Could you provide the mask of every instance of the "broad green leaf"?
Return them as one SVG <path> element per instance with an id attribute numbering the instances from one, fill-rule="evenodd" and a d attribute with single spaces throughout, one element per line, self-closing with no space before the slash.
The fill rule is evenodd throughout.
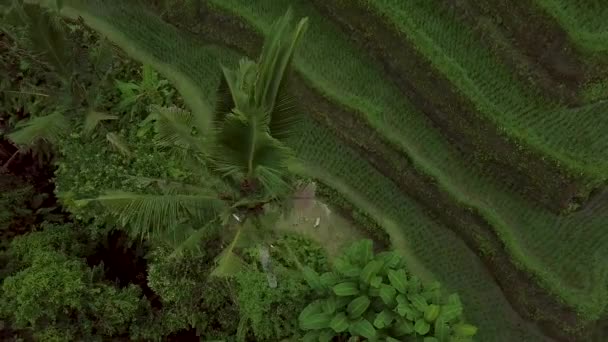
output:
<path id="1" fill-rule="evenodd" d="M 316 271 L 311 268 L 307 266 L 306 266 L 301 269 L 301 270 L 303 274 L 304 278 L 312 290 L 316 291 L 322 291 L 324 288 L 319 275 Z"/>
<path id="2" fill-rule="evenodd" d="M 353 299 L 348 296 L 336 296 L 338 297 L 334 297 L 336 302 L 336 305 L 337 309 L 341 309 L 346 307 L 350 302 Z"/>
<path id="3" fill-rule="evenodd" d="M 310 303 L 303 309 L 299 315 L 298 320 L 301 321 L 312 315 L 320 313 L 324 312 L 323 311 L 323 306 L 322 301 L 318 300 L 315 301 Z"/>
<path id="4" fill-rule="evenodd" d="M 377 331 L 369 321 L 365 319 L 362 319 L 352 325 L 353 329 L 352 329 L 355 334 L 364 337 L 368 339 L 375 339 L 377 336 Z"/>
<path id="5" fill-rule="evenodd" d="M 468 324 L 460 323 L 453 326 L 453 330 L 456 336 L 459 337 L 463 337 L 465 338 L 474 336 L 477 332 L 478 328 L 470 324 Z"/>
<path id="6" fill-rule="evenodd" d="M 338 283 L 340 281 L 340 277 L 336 274 L 332 272 L 325 272 L 320 276 L 320 280 L 323 285 L 327 287 L 331 287 Z"/>
<path id="7" fill-rule="evenodd" d="M 398 291 L 403 294 L 406 293 L 407 289 L 407 277 L 405 271 L 402 269 L 397 271 L 395 270 L 388 270 L 387 273 L 390 284 Z"/>
<path id="8" fill-rule="evenodd" d="M 392 337 L 388 336 L 386 338 L 386 342 L 401 342 L 401 341 Z"/>
<path id="9" fill-rule="evenodd" d="M 372 240 L 368 239 L 364 239 L 354 243 L 346 250 L 345 254 L 350 262 L 358 267 L 363 268 L 367 263 L 373 259 L 373 244 Z"/>
<path id="10" fill-rule="evenodd" d="M 373 323 L 376 328 L 381 329 L 390 326 L 394 318 L 394 314 L 390 311 L 386 309 L 376 315 L 376 317 Z"/>
<path id="11" fill-rule="evenodd" d="M 445 320 L 440 316 L 435 320 L 434 325 L 434 335 L 438 340 L 440 342 L 448 342 L 449 340 L 450 332 L 450 328 Z"/>
<path id="12" fill-rule="evenodd" d="M 358 283 L 352 282 L 344 282 L 334 286 L 332 289 L 335 294 L 339 296 L 351 296 L 356 295 L 360 292 L 359 291 Z"/>
<path id="13" fill-rule="evenodd" d="M 448 303 L 450 304 L 443 305 L 441 308 L 440 315 L 445 321 L 450 322 L 455 320 L 461 316 L 463 310 L 462 306 L 456 303 Z"/>
<path id="14" fill-rule="evenodd" d="M 440 308 L 439 306 L 434 304 L 429 304 L 431 305 L 428 305 L 424 313 L 424 317 L 426 321 L 430 323 L 434 322 L 437 317 L 438 317 L 440 312 Z"/>
<path id="15" fill-rule="evenodd" d="M 448 303 L 453 305 L 462 307 L 462 303 L 458 294 L 450 294 L 448 298 Z"/>
<path id="16" fill-rule="evenodd" d="M 381 283 L 382 283 L 382 277 L 380 276 L 374 276 L 370 282 L 370 286 L 373 288 L 379 288 Z"/>
<path id="17" fill-rule="evenodd" d="M 343 258 L 337 258 L 334 262 L 334 269 L 340 274 L 347 277 L 356 277 L 360 274 L 361 270 L 361 268 L 355 266 L 345 259 Z"/>
<path id="18" fill-rule="evenodd" d="M 408 280 L 407 285 L 407 292 L 410 293 L 420 293 L 422 285 L 420 280 L 419 277 L 415 276 L 413 276 Z"/>
<path id="19" fill-rule="evenodd" d="M 304 335 L 302 339 L 303 342 L 317 342 L 319 338 L 320 335 L 320 331 L 318 330 L 311 330 Z"/>
<path id="20" fill-rule="evenodd" d="M 391 335 L 398 337 L 411 334 L 414 332 L 414 326 L 411 322 L 406 320 L 402 318 L 398 318 L 394 323 L 391 328 L 390 331 L 391 331 Z"/>
<path id="21" fill-rule="evenodd" d="M 423 313 L 425 312 L 428 306 L 428 305 L 425 299 L 422 295 L 418 294 L 412 294 L 408 295 L 408 298 L 412 304 L 415 309 Z"/>
<path id="22" fill-rule="evenodd" d="M 425 337 L 423 341 L 424 342 L 439 342 L 439 340 L 437 338 L 433 337 Z"/>
<path id="23" fill-rule="evenodd" d="M 430 324 L 423 319 L 420 319 L 416 320 L 414 327 L 415 332 L 419 334 L 420 335 L 426 335 L 430 330 Z"/>
<path id="24" fill-rule="evenodd" d="M 325 329 L 320 332 L 318 339 L 319 342 L 330 342 L 333 338 L 335 335 L 334 331 L 333 331 L 330 329 Z"/>
<path id="25" fill-rule="evenodd" d="M 370 297 L 378 297 L 380 296 L 380 292 L 379 288 L 375 288 L 371 287 L 373 288 L 369 288 L 367 292 Z"/>
<path id="26" fill-rule="evenodd" d="M 368 308 L 369 307 L 371 302 L 367 296 L 361 296 L 351 301 L 347 308 L 347 311 L 351 319 L 356 319 L 360 317 Z"/>
<path id="27" fill-rule="evenodd" d="M 332 318 L 331 323 L 330 321 L 330 326 L 334 331 L 339 333 L 347 330 L 349 326 L 349 321 L 345 312 L 340 312 Z"/>
<path id="28" fill-rule="evenodd" d="M 402 304 L 398 304 L 395 310 L 401 317 L 405 317 L 407 320 L 412 321 L 416 319 L 417 318 L 422 317 L 422 313 L 419 311 L 415 309 L 408 303 L 400 303 Z"/>
<path id="29" fill-rule="evenodd" d="M 328 328 L 333 316 L 329 314 L 325 313 L 318 313 L 316 314 L 312 314 L 305 317 L 298 321 L 301 329 L 306 330 L 321 329 Z"/>
<path id="30" fill-rule="evenodd" d="M 400 294 L 398 295 L 397 295 L 396 299 L 399 304 L 404 304 L 408 303 L 408 301 L 404 294 Z"/>
<path id="31" fill-rule="evenodd" d="M 337 309 L 337 298 L 332 296 L 324 300 L 323 301 L 323 310 L 325 313 L 334 314 Z"/>
<path id="32" fill-rule="evenodd" d="M 393 269 L 399 266 L 399 265 L 401 258 L 398 254 L 392 251 L 388 251 L 390 252 L 382 252 L 377 254 L 375 258 L 376 260 L 380 260 L 384 262 L 384 265 L 386 269 Z"/>
<path id="33" fill-rule="evenodd" d="M 369 262 L 366 265 L 363 269 L 360 274 L 360 278 L 363 283 L 367 284 L 371 284 L 373 278 L 375 278 L 377 273 L 382 269 L 383 263 L 377 260 L 373 260 Z"/>
<path id="34" fill-rule="evenodd" d="M 379 291 L 379 295 L 382 300 L 387 306 L 391 306 L 395 304 L 396 302 L 395 298 L 397 293 L 397 292 L 394 287 L 386 284 L 381 284 L 380 287 Z"/>

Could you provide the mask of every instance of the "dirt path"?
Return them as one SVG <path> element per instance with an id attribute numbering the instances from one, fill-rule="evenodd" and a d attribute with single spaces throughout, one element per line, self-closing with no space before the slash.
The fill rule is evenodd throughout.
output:
<path id="1" fill-rule="evenodd" d="M 317 242 L 326 249 L 330 257 L 337 256 L 344 247 L 346 247 L 355 241 L 366 237 L 355 225 L 336 211 L 332 211 L 327 205 L 315 198 L 315 184 L 311 183 L 296 195 L 294 202 L 294 209 L 290 215 L 281 219 L 277 225 L 279 230 L 300 234 L 312 240 Z"/>

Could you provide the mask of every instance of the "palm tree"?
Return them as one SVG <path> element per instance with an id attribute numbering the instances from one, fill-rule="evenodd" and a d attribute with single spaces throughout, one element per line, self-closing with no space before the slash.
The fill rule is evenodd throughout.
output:
<path id="1" fill-rule="evenodd" d="M 206 112 L 195 106 L 191 112 L 174 107 L 170 108 L 152 107 L 151 114 L 157 129 L 156 143 L 173 151 L 182 157 L 184 168 L 188 167 L 198 175 L 199 182 L 188 184 L 159 179 L 141 179 L 153 189 L 152 193 L 139 193 L 108 191 L 99 197 L 78 201 L 82 203 L 98 202 L 108 209 L 126 226 L 139 236 L 168 236 L 181 241 L 176 249 L 176 254 L 195 245 L 210 226 L 236 227 L 232 242 L 222 253 L 216 273 L 231 273 L 240 263 L 233 252 L 242 235 L 268 224 L 268 208 L 279 205 L 291 194 L 293 181 L 286 167 L 294 157 L 292 152 L 285 144 L 285 140 L 293 135 L 299 116 L 286 89 L 286 77 L 296 47 L 307 26 L 307 18 L 302 19 L 293 27 L 291 10 L 274 23 L 264 44 L 258 62 L 242 59 L 235 70 L 222 66 L 223 78 L 218 91 L 218 103 L 214 111 Z"/>

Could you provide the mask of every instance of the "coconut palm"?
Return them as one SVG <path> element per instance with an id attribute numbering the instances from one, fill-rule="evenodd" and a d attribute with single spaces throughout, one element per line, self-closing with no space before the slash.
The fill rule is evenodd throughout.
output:
<path id="1" fill-rule="evenodd" d="M 200 99 L 187 99 L 192 92 L 190 80 L 179 79 L 178 71 L 166 73 L 175 80 L 178 91 L 188 87 L 182 94 L 192 110 L 152 107 L 150 119 L 155 121 L 157 133 L 155 143 L 170 149 L 182 157 L 183 165 L 199 175 L 199 182 L 188 184 L 156 179 L 142 179 L 154 189 L 146 194 L 139 193 L 108 191 L 99 197 L 78 201 L 82 203 L 98 202 L 108 209 L 127 227 L 139 236 L 170 236 L 181 241 L 175 252 L 194 245 L 211 225 L 236 226 L 233 241 L 224 251 L 217 271 L 226 273 L 238 266 L 233 250 L 244 233 L 262 226 L 268 208 L 283 201 L 291 192 L 293 183 L 286 167 L 294 155 L 283 141 L 293 135 L 299 117 L 286 89 L 286 77 L 294 51 L 307 25 L 306 17 L 294 25 L 292 11 L 288 12 L 274 23 L 264 44 L 258 62 L 242 59 L 235 69 L 222 66 L 223 78 L 218 91 L 218 103 L 214 111 L 206 110 L 200 103 Z"/>

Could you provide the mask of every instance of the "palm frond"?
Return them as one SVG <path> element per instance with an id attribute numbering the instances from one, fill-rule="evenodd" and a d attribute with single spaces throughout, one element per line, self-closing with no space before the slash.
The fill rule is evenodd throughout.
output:
<path id="1" fill-rule="evenodd" d="M 16 131 L 8 135 L 8 138 L 14 143 L 21 146 L 31 146 L 36 142 L 41 140 L 51 143 L 56 143 L 59 139 L 69 128 L 69 122 L 63 113 L 57 111 L 45 116 L 37 117 L 18 123 L 16 127 Z"/>
<path id="2" fill-rule="evenodd" d="M 187 253 L 200 253 L 201 241 L 208 237 L 214 226 L 219 224 L 219 218 L 217 217 L 198 229 L 193 229 L 190 225 L 171 231 L 163 240 L 168 241 L 174 251 L 168 256 L 171 258 L 182 256 Z"/>
<path id="3" fill-rule="evenodd" d="M 100 122 L 107 120 L 114 120 L 118 119 L 118 116 L 105 113 L 93 110 L 89 110 L 85 115 L 85 120 L 83 129 L 86 134 L 92 133 L 94 129 L 98 126 Z"/>
<path id="4" fill-rule="evenodd" d="M 245 229 L 245 225 L 240 225 L 232 241 L 229 246 L 225 248 L 216 258 L 216 268 L 211 272 L 211 276 L 227 277 L 232 276 L 236 274 L 243 269 L 245 263 L 235 252 L 238 243 L 239 243 L 242 231 Z"/>
<path id="5" fill-rule="evenodd" d="M 303 118 L 300 109 L 296 100 L 289 92 L 287 84 L 288 82 L 286 79 L 280 88 L 275 105 L 270 115 L 269 132 L 272 137 L 281 141 L 285 141 L 290 138 L 296 136 L 300 129 Z"/>
<path id="6" fill-rule="evenodd" d="M 98 202 L 109 210 L 119 221 L 123 225 L 129 228 L 134 235 L 142 237 L 149 237 L 151 233 L 156 236 L 161 236 L 176 228 L 179 223 L 185 222 L 189 219 L 200 221 L 215 217 L 224 205 L 214 194 L 144 194 L 116 191 L 110 191 L 103 195 L 94 198 L 79 200 L 76 204 L 85 204 L 91 202 Z"/>
<path id="7" fill-rule="evenodd" d="M 184 153 L 194 152 L 202 154 L 206 153 L 204 146 L 205 141 L 211 140 L 212 136 L 203 137 L 193 135 L 194 131 L 193 117 L 191 112 L 174 106 L 170 107 L 163 107 L 154 105 L 150 107 L 150 111 L 155 119 L 155 126 L 157 131 L 156 140 L 158 144 L 164 147 L 176 147 L 183 150 L 190 150 Z"/>
<path id="8" fill-rule="evenodd" d="M 214 119 L 216 123 L 216 126 L 221 124 L 227 115 L 232 112 L 235 107 L 235 103 L 232 97 L 231 90 L 227 81 L 225 77 L 221 77 L 219 86 L 216 93 L 217 99 L 214 112 Z"/>
<path id="9" fill-rule="evenodd" d="M 301 37 L 306 31 L 308 23 L 308 18 L 301 19 L 293 30 L 289 27 L 293 18 L 293 14 L 290 8 L 286 13 L 273 24 L 270 31 L 270 34 L 265 41 L 259 60 L 259 73 L 255 88 L 255 102 L 257 106 L 271 112 L 274 108 L 278 93 L 284 82 L 286 72 L 291 62 L 296 47 Z"/>
<path id="10" fill-rule="evenodd" d="M 69 42 L 66 38 L 58 16 L 52 14 L 48 11 L 37 5 L 24 5 L 23 9 L 27 16 L 28 38 L 32 49 L 38 52 L 44 57 L 44 61 L 58 73 L 64 81 L 68 81 L 71 76 L 69 48 L 70 48 Z"/>
<path id="11" fill-rule="evenodd" d="M 124 155 L 125 156 L 130 157 L 134 156 L 130 148 L 125 140 L 121 137 L 115 133 L 111 132 L 110 132 L 106 134 L 106 138 L 109 143 L 120 153 Z"/>

